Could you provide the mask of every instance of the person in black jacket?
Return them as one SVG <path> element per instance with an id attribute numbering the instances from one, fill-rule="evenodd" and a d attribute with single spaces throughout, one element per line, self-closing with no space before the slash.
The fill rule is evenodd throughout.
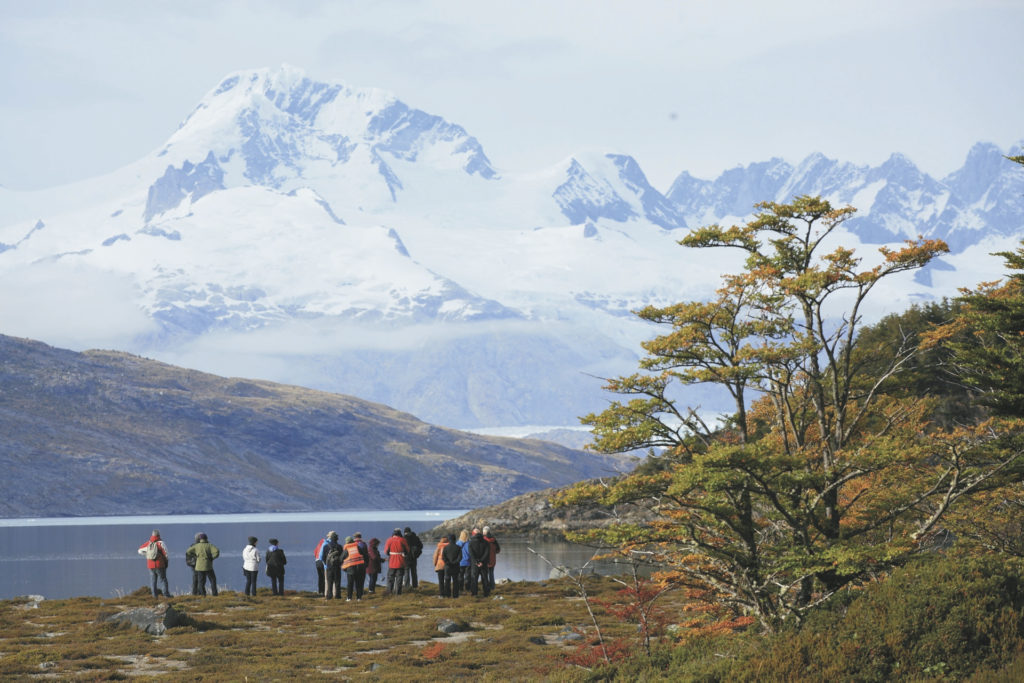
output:
<path id="1" fill-rule="evenodd" d="M 441 555 L 444 565 L 443 584 L 441 590 L 443 596 L 458 598 L 461 585 L 461 567 L 462 549 L 455 541 L 455 535 L 448 535 L 448 543 L 443 549 Z"/>
<path id="2" fill-rule="evenodd" d="M 490 555 L 490 545 L 484 538 L 479 529 L 474 528 L 469 545 L 470 569 L 470 592 L 475 598 L 478 593 L 478 582 L 482 583 L 483 597 L 489 597 L 490 587 L 486 579 L 487 566 Z"/>
<path id="3" fill-rule="evenodd" d="M 496 586 L 494 574 L 496 563 L 496 557 L 500 550 L 500 545 L 497 540 L 492 534 L 488 526 L 484 526 L 482 531 L 483 539 L 489 543 L 489 558 L 484 576 L 488 588 L 488 592 L 494 591 Z"/>
<path id="4" fill-rule="evenodd" d="M 423 550 L 423 544 L 420 538 L 408 526 L 405 527 L 403 536 L 409 546 L 411 552 L 411 556 L 407 562 L 404 580 L 407 587 L 411 585 L 411 587 L 418 588 L 417 562 Z"/>
<path id="5" fill-rule="evenodd" d="M 284 585 L 285 565 L 287 561 L 284 551 L 278 545 L 278 540 L 271 537 L 265 558 L 266 564 L 266 574 L 271 580 L 272 594 L 284 596 Z"/>

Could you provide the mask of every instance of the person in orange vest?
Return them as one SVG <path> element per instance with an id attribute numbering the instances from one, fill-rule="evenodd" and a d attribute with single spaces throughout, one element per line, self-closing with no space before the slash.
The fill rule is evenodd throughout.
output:
<path id="1" fill-rule="evenodd" d="M 401 595 L 407 556 L 411 554 L 410 547 L 403 537 L 401 528 L 396 528 L 385 543 L 384 550 L 388 560 L 387 593 L 394 595 Z"/>
<path id="2" fill-rule="evenodd" d="M 355 540 L 353 536 L 347 536 L 342 550 L 341 567 L 347 576 L 347 596 L 346 601 L 351 601 L 354 588 L 357 601 L 361 601 L 365 579 L 368 556 L 365 550 Z"/>
<path id="3" fill-rule="evenodd" d="M 433 557 L 433 564 L 438 580 L 439 597 L 447 597 L 444 589 L 445 585 L 444 581 L 445 563 L 442 554 L 445 548 L 449 543 L 447 535 L 442 535 L 434 552 Z"/>

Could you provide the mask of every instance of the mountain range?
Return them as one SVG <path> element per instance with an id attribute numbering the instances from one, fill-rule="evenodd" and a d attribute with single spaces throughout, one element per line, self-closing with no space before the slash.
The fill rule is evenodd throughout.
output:
<path id="1" fill-rule="evenodd" d="M 943 178 L 932 178 L 899 153 L 873 168 L 813 155 L 794 165 L 778 158 L 731 169 L 707 181 L 683 172 L 662 192 L 651 185 L 636 159 L 617 151 L 587 150 L 533 173 L 503 173 L 465 128 L 405 104 L 391 93 L 314 80 L 293 66 L 232 73 L 208 93 L 161 148 L 112 174 L 36 193 L 0 190 L 0 282 L 19 291 L 18 301 L 5 303 L 0 331 L 81 349 L 101 345 L 223 375 L 260 378 L 359 396 L 450 427 L 565 426 L 605 404 L 601 378 L 633 370 L 640 341 L 655 333 L 630 313 L 639 307 L 707 296 L 718 286 L 720 275 L 741 267 L 736 255 L 688 250 L 675 244 L 691 227 L 744 220 L 760 200 L 783 201 L 810 193 L 859 210 L 835 238 L 869 256 L 880 245 L 923 235 L 947 240 L 952 253 L 881 291 L 876 316 L 995 277 L 1000 264 L 989 252 L 1012 247 L 1024 234 L 1024 174 L 994 145 L 980 142 L 968 152 L 963 167 Z M 716 397 L 696 397 L 710 407 Z"/>
<path id="2" fill-rule="evenodd" d="M 490 437 L 436 427 L 393 409 L 351 397 L 262 381 L 219 377 L 120 352 L 101 351 L 75 352 L 0 334 L 0 461 L 8 481 L 0 502 L 0 517 L 256 512 L 356 509 L 453 509 L 496 503 L 529 491 L 623 471 L 632 459 L 585 453 L 540 440 Z"/>

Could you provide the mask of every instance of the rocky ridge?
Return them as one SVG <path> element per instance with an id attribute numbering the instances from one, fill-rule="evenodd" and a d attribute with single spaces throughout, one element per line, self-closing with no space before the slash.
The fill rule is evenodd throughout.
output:
<path id="1" fill-rule="evenodd" d="M 564 487 L 554 487 L 527 493 L 500 503 L 475 509 L 459 517 L 447 520 L 425 533 L 425 538 L 434 538 L 443 534 L 457 534 L 463 530 L 489 526 L 500 536 L 564 537 L 565 533 L 601 527 L 620 522 L 643 523 L 658 518 L 648 508 L 633 504 L 624 504 L 612 507 L 593 505 L 576 505 L 569 507 L 555 507 L 550 500 Z"/>

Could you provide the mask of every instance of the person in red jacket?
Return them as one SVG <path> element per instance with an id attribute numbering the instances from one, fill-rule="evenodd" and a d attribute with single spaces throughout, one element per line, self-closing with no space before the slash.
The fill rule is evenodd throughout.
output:
<path id="1" fill-rule="evenodd" d="M 323 547 L 327 542 L 327 533 L 318 543 L 314 551 L 314 562 L 317 573 L 317 578 L 318 594 L 325 597 L 325 567 L 321 557 L 322 553 Z"/>
<path id="2" fill-rule="evenodd" d="M 169 597 L 170 593 L 166 572 L 168 564 L 168 549 L 162 540 L 158 529 L 154 529 L 149 540 L 141 545 L 138 549 L 138 553 L 146 557 L 147 561 L 147 566 L 150 571 L 152 579 L 152 593 L 154 598 L 159 597 L 158 584 L 158 578 L 163 584 L 163 595 Z"/>
<path id="3" fill-rule="evenodd" d="M 403 536 L 401 528 L 396 528 L 386 542 L 384 548 L 388 561 L 387 592 L 391 594 L 401 594 L 402 590 L 407 555 L 411 553 L 410 547 Z"/>

